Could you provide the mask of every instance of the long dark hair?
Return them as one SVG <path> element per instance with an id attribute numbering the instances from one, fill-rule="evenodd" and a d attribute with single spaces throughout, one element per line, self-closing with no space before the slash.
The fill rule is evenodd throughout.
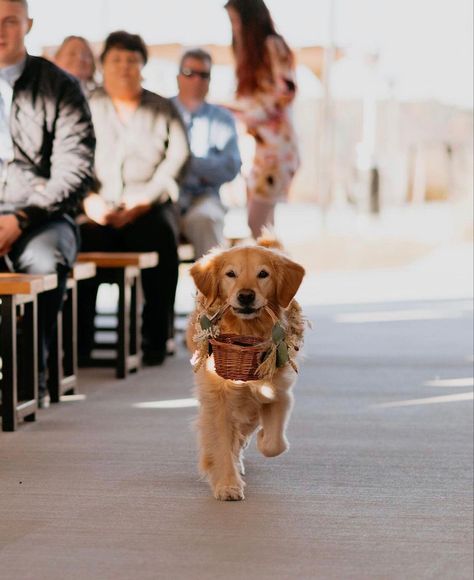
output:
<path id="1" fill-rule="evenodd" d="M 278 35 L 271 15 L 263 0 L 228 0 L 224 8 L 231 8 L 237 12 L 241 21 L 241 36 L 239 46 L 237 39 L 233 36 L 233 48 L 236 59 L 237 95 L 246 95 L 254 93 L 262 86 L 262 81 L 271 75 L 270 70 L 271 66 L 268 53 L 265 44 L 267 37 L 274 35 L 278 36 L 288 51 L 289 60 L 293 60 L 292 52 L 282 37 Z"/>

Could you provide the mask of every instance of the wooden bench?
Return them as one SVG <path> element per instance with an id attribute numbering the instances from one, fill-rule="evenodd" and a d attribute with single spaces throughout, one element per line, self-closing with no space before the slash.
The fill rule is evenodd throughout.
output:
<path id="1" fill-rule="evenodd" d="M 195 256 L 194 249 L 193 245 L 183 238 L 181 238 L 178 247 L 178 256 L 180 264 L 191 264 L 195 262 Z"/>
<path id="2" fill-rule="evenodd" d="M 77 285 L 82 281 L 96 276 L 96 265 L 92 262 L 75 263 L 68 277 L 65 298 L 62 311 L 58 314 L 57 331 L 50 347 L 48 362 L 48 389 L 52 403 L 60 402 L 60 397 L 67 394 L 74 394 L 77 386 L 77 374 L 78 370 L 77 351 Z"/>
<path id="3" fill-rule="evenodd" d="M 129 372 L 138 370 L 141 363 L 141 315 L 143 304 L 140 276 L 141 270 L 154 267 L 158 264 L 158 254 L 154 252 L 138 253 L 87 252 L 78 254 L 78 262 L 93 262 L 97 269 L 97 277 L 98 283 L 113 283 L 118 285 L 119 293 L 117 317 L 117 341 L 115 345 L 111 345 L 116 353 L 115 358 L 90 358 L 83 366 L 115 366 L 117 378 L 125 378 Z"/>
<path id="4" fill-rule="evenodd" d="M 1 410 L 3 431 L 15 431 L 19 420 L 34 421 L 38 407 L 38 350 L 37 295 L 57 287 L 57 278 L 55 274 L 45 276 L 16 274 L 0 274 L 0 356 L 2 360 L 1 379 L 2 406 Z"/>

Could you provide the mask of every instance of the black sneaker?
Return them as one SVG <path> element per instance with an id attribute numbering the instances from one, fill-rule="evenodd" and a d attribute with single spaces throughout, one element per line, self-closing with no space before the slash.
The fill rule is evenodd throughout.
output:
<path id="1" fill-rule="evenodd" d="M 78 352 L 77 357 L 78 357 L 77 361 L 79 369 L 80 368 L 86 368 L 91 366 L 91 360 L 92 349 L 88 350 L 79 349 Z"/>
<path id="2" fill-rule="evenodd" d="M 164 362 L 166 358 L 166 350 L 144 350 L 142 357 L 142 362 L 144 366 L 161 366 Z"/>

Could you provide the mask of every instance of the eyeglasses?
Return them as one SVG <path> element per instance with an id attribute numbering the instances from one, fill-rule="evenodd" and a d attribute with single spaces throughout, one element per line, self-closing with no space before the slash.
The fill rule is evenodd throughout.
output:
<path id="1" fill-rule="evenodd" d="M 205 80 L 209 80 L 212 74 L 208 71 L 200 71 L 192 69 L 187 67 L 183 67 L 180 72 L 183 76 L 187 78 L 191 78 L 197 76 L 201 78 L 199 79 Z"/>

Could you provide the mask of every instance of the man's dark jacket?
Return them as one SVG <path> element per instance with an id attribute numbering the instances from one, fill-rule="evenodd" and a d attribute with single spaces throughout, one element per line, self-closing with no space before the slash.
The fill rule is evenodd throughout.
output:
<path id="1" fill-rule="evenodd" d="M 53 64 L 43 58 L 28 56 L 23 73 L 15 84 L 10 119 L 10 127 L 14 150 L 14 160 L 6 165 L 0 180 L 0 213 L 21 209 L 28 217 L 29 222 L 34 225 L 57 215 L 75 215 L 82 199 L 89 190 L 93 181 L 95 138 L 89 108 L 78 82 Z"/>

